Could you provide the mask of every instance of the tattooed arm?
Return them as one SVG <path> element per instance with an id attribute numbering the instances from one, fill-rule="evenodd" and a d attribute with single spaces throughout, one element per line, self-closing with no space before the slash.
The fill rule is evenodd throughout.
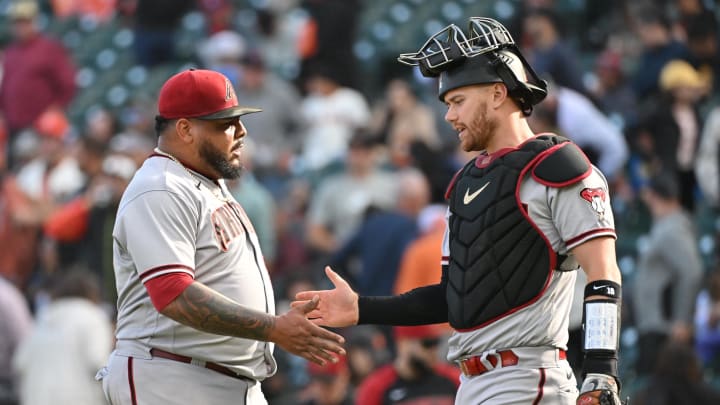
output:
<path id="1" fill-rule="evenodd" d="M 264 341 L 274 342 L 287 351 L 317 363 L 322 363 L 326 360 L 333 360 L 331 353 L 345 353 L 340 345 L 344 341 L 342 337 L 318 326 L 307 320 L 306 314 L 317 306 L 318 300 L 313 300 L 304 307 L 294 308 L 285 314 L 276 316 L 242 306 L 199 282 L 193 282 L 176 298 L 161 311 L 162 314 L 176 321 L 204 332 Z"/>

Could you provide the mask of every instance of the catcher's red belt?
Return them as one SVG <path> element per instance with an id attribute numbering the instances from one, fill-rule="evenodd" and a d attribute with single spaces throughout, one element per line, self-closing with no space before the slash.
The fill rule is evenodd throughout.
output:
<path id="1" fill-rule="evenodd" d="M 212 362 L 195 361 L 190 357 L 179 355 L 158 349 L 152 348 L 149 353 L 154 357 L 177 361 L 190 364 L 194 364 L 237 379 L 249 380 L 248 377 L 240 375 L 228 368 Z"/>
<path id="2" fill-rule="evenodd" d="M 517 365 L 520 359 L 512 350 L 503 350 L 492 353 L 488 353 L 467 358 L 459 361 L 459 365 L 463 373 L 467 376 L 477 376 L 496 368 L 511 366 Z M 558 350 L 558 358 L 562 360 L 566 359 L 566 352 L 563 350 Z"/>

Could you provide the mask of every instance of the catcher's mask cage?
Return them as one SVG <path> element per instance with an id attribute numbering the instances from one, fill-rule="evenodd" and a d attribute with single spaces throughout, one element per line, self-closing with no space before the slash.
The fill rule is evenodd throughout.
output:
<path id="1" fill-rule="evenodd" d="M 495 83 L 505 83 L 511 98 L 517 102 L 524 115 L 530 115 L 534 105 L 543 100 L 547 94 L 547 83 L 539 78 L 532 68 L 523 57 L 508 30 L 500 23 L 494 19 L 482 17 L 471 17 L 469 23 L 468 36 L 455 24 L 449 25 L 430 37 L 417 52 L 400 54 L 398 62 L 413 66 L 418 66 L 424 77 L 439 77 L 439 97 L 442 102 L 445 94 L 453 89 L 472 84 Z M 525 82 L 526 71 L 532 81 Z"/>

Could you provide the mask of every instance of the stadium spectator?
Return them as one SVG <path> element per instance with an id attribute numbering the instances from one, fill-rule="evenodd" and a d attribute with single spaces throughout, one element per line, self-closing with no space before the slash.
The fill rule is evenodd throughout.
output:
<path id="1" fill-rule="evenodd" d="M 301 79 L 309 78 L 315 74 L 317 66 L 325 66 L 328 76 L 336 78 L 339 86 L 355 88 L 358 84 L 356 78 L 356 60 L 353 50 L 356 39 L 356 33 L 363 2 L 358 0 L 302 0 L 301 5 L 309 16 L 300 53 L 301 59 Z"/>
<path id="2" fill-rule="evenodd" d="M 227 182 L 229 190 L 233 196 L 241 205 L 250 219 L 257 234 L 265 262 L 268 269 L 272 275 L 277 250 L 276 241 L 276 229 L 274 220 L 276 216 L 276 204 L 269 190 L 256 179 L 254 172 L 254 157 L 257 149 L 254 142 L 247 140 L 245 144 L 243 154 L 241 158 L 244 162 L 244 170 L 240 178 L 231 180 Z"/>
<path id="3" fill-rule="evenodd" d="M 571 89 L 582 94 L 589 95 L 588 91 L 583 83 L 582 72 L 577 63 L 579 58 L 571 44 L 564 40 L 560 25 L 560 20 L 557 14 L 549 8 L 536 8 L 529 11 L 524 18 L 524 35 L 521 42 L 524 46 L 524 51 L 529 63 L 533 66 L 536 73 L 542 77 L 549 77 L 560 86 Z"/>
<path id="4" fill-rule="evenodd" d="M 195 0 L 137 0 L 134 12 L 134 23 L 133 48 L 136 62 L 145 67 L 152 67 L 157 65 L 175 61 L 176 57 L 176 43 L 175 39 L 176 31 L 183 16 L 195 7 Z"/>
<path id="5" fill-rule="evenodd" d="M 108 22 L 114 15 L 116 4 L 116 0 L 52 0 L 50 1 L 54 15 L 60 19 L 66 19 L 74 17 L 88 18 L 103 23 Z"/>
<path id="6" fill-rule="evenodd" d="M 429 186 L 423 174 L 414 169 L 406 169 L 396 174 L 397 191 L 395 206 L 388 210 L 370 210 L 357 230 L 330 259 L 330 264 L 342 269 L 356 289 L 366 295 L 387 295 L 392 292 L 402 257 L 407 247 L 418 236 L 417 218 L 421 211 L 429 202 Z M 350 263 L 356 263 L 355 268 Z"/>
<path id="7" fill-rule="evenodd" d="M 430 149 L 436 151 L 440 146 L 440 139 L 436 129 L 435 116 L 431 109 L 418 100 L 408 82 L 401 79 L 393 79 L 387 85 L 384 99 L 377 103 L 372 110 L 372 118 L 370 126 L 370 131 L 375 134 L 379 134 L 381 143 L 387 146 L 389 161 L 394 167 L 404 167 L 413 163 L 411 149 L 413 142 L 422 142 Z"/>
<path id="8" fill-rule="evenodd" d="M 401 294 L 412 289 L 437 282 L 441 276 L 441 267 L 437 265 L 442 260 L 441 247 L 446 226 L 445 217 L 447 206 L 440 204 L 435 204 L 424 207 L 418 216 L 418 225 L 420 236 L 409 244 L 402 258 L 393 290 L 393 294 Z"/>
<path id="9" fill-rule="evenodd" d="M 662 69 L 659 81 L 663 96 L 657 97 L 640 119 L 635 141 L 641 148 L 648 161 L 649 172 L 653 174 L 663 171 L 674 174 L 680 187 L 680 200 L 686 209 L 692 213 L 695 205 L 695 188 L 697 183 L 694 172 L 694 166 L 702 128 L 699 106 L 699 101 L 708 89 L 706 80 L 687 62 L 682 60 L 673 60 Z"/>
<path id="10" fill-rule="evenodd" d="M 341 85 L 339 78 L 344 76 L 337 72 L 333 72 L 326 67 L 318 66 L 309 73 L 305 84 L 308 93 L 300 105 L 300 111 L 307 126 L 302 141 L 302 166 L 305 170 L 312 171 L 320 170 L 331 164 L 342 160 L 346 155 L 349 141 L 357 130 L 367 125 L 370 118 L 369 107 L 363 95 L 357 91 Z"/>
<path id="11" fill-rule="evenodd" d="M 715 375 L 720 374 L 720 268 L 717 268 L 710 273 L 703 289 L 698 296 L 695 305 L 695 314 L 694 318 L 695 334 L 695 346 L 702 365 L 712 370 Z"/>
<path id="12" fill-rule="evenodd" d="M 678 186 L 672 175 L 668 176 L 659 175 L 651 179 L 647 187 L 642 193 L 642 197 L 653 217 L 653 223 L 648 238 L 647 245 L 640 253 L 636 278 L 641 281 L 634 284 L 633 295 L 634 317 L 639 335 L 636 369 L 639 375 L 647 375 L 652 371 L 661 348 L 668 341 L 678 344 L 690 344 L 692 339 L 693 305 L 699 290 L 703 272 L 702 264 L 696 241 L 697 235 L 691 219 L 680 204 Z"/>
<path id="13" fill-rule="evenodd" d="M 377 209 L 388 209 L 394 205 L 397 186 L 393 175 L 378 169 L 373 138 L 360 132 L 351 138 L 344 172 L 333 175 L 323 181 L 319 186 L 311 201 L 307 215 L 307 240 L 309 247 L 322 254 L 330 254 L 344 244 L 361 223 L 366 210 L 371 206 Z M 342 195 L 342 204 L 337 202 Z"/>
<path id="14" fill-rule="evenodd" d="M 619 52 L 608 49 L 599 54 L 595 62 L 595 68 L 594 72 L 597 78 L 596 85 L 590 90 L 594 98 L 605 115 L 621 130 L 629 126 L 635 126 L 637 119 L 637 99 L 624 74 L 622 64 L 622 56 Z"/>
<path id="15" fill-rule="evenodd" d="M 0 275 L 0 405 L 13 405 L 17 403 L 17 385 L 11 362 L 19 344 L 21 344 L 30 333 L 33 321 L 31 313 L 26 300 L 21 291 L 11 282 L 4 277 Z"/>
<path id="16" fill-rule="evenodd" d="M 0 84 L 0 111 L 11 137 L 11 142 L 20 130 L 30 127 L 48 109 L 64 110 L 73 99 L 76 91 L 74 63 L 70 55 L 60 42 L 40 32 L 37 21 L 39 11 L 37 3 L 32 0 L 21 0 L 12 2 L 8 11 L 14 40 L 4 51 L 2 59 L 2 76 Z"/>
<path id="17" fill-rule="evenodd" d="M 650 8 L 637 11 L 634 17 L 634 28 L 641 42 L 642 52 L 633 70 L 632 79 L 633 88 L 638 98 L 642 100 L 650 100 L 660 92 L 659 84 L 660 72 L 669 61 L 676 59 L 688 59 L 687 47 L 672 37 L 670 21 L 658 8 Z"/>
<path id="18" fill-rule="evenodd" d="M 342 355 L 337 363 L 329 363 L 323 366 L 308 362 L 308 372 L 310 376 L 310 382 L 299 398 L 300 405 L 350 405 L 352 393 L 350 389 L 350 372 L 347 363 L 347 358 Z"/>
<path id="19" fill-rule="evenodd" d="M 263 114 L 258 114 L 254 117 L 250 116 L 244 121 L 249 132 L 261 135 L 256 138 L 253 162 L 259 180 L 270 188 L 277 198 L 285 191 L 287 179 L 290 175 L 292 157 L 300 150 L 301 139 L 304 124 L 300 108 L 301 98 L 295 87 L 269 70 L 261 54 L 253 49 L 241 60 L 242 74 L 236 89 L 238 97 L 263 109 Z"/>
<path id="20" fill-rule="evenodd" d="M 453 405 L 460 378 L 460 370 L 456 367 L 450 365 L 441 360 L 439 348 L 444 329 L 434 325 L 394 327 L 397 354 L 392 363 L 381 367 L 368 376 L 358 388 L 355 403 L 359 405 L 372 405 L 428 403 L 440 405 Z"/>
<path id="21" fill-rule="evenodd" d="M 688 344 L 666 344 L 658 354 L 657 364 L 651 377 L 647 382 L 645 388 L 639 391 L 637 396 L 633 398 L 633 404 L 642 405 L 711 405 L 720 403 L 720 393 L 716 388 L 705 382 L 697 355 Z"/>
<path id="22" fill-rule="evenodd" d="M 695 176 L 706 203 L 715 208 L 720 208 L 720 107 L 715 107 L 708 114 L 702 126 L 702 133 L 699 141 L 699 145 L 695 162 Z"/>
<path id="23" fill-rule="evenodd" d="M 718 22 L 713 13 L 703 13 L 689 19 L 686 30 L 687 34 L 687 44 L 690 55 L 690 61 L 708 83 L 712 83 L 713 92 L 716 97 L 720 91 L 720 46 L 718 43 Z"/>
<path id="24" fill-rule="evenodd" d="M 628 158 L 628 149 L 624 136 L 616 126 L 585 96 L 571 89 L 560 86 L 553 86 L 550 90 L 546 99 L 537 108 L 538 114 L 529 117 L 530 124 L 536 132 L 546 132 L 558 129 L 559 133 L 572 139 L 586 154 L 589 158 L 606 176 L 609 183 L 613 183 L 617 176 L 621 175 L 622 169 Z"/>
<path id="25" fill-rule="evenodd" d="M 104 365 L 113 345 L 112 325 L 107 315 L 99 306 L 100 294 L 97 278 L 87 271 L 73 270 L 60 275 L 51 286 L 52 301 L 38 315 L 32 333 L 19 345 L 13 360 L 13 367 L 19 375 L 21 403 L 25 405 L 41 405 L 53 403 L 59 404 L 94 405 L 104 403 L 105 399 L 100 385 L 94 378 L 98 369 Z"/>

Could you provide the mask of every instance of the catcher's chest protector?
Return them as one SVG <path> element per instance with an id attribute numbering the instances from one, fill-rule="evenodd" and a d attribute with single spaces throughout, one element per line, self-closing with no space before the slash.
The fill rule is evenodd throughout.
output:
<path id="1" fill-rule="evenodd" d="M 569 160 L 553 156 L 568 145 L 580 151 L 564 138 L 556 136 L 540 136 L 523 144 L 519 149 L 497 158 L 485 168 L 478 168 L 474 159 L 464 167 L 448 190 L 449 205 L 452 213 L 449 223 L 450 241 L 449 281 L 446 293 L 449 311 L 449 322 L 455 329 L 466 330 L 482 327 L 535 301 L 544 291 L 556 266 L 557 254 L 532 223 L 519 199 L 519 182 L 526 172 L 533 170 L 538 174 L 541 165 L 546 170 L 549 162 L 553 162 L 551 173 L 558 174 L 574 183 L 582 177 L 573 166 L 590 170 L 586 160 L 580 165 L 577 157 Z"/>

